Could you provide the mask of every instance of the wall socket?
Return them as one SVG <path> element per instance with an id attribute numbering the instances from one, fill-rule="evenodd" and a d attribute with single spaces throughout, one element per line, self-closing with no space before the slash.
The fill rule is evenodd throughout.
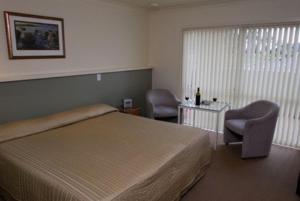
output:
<path id="1" fill-rule="evenodd" d="M 98 82 L 101 81 L 101 74 L 99 73 L 95 75 L 97 76 L 96 77 Z"/>

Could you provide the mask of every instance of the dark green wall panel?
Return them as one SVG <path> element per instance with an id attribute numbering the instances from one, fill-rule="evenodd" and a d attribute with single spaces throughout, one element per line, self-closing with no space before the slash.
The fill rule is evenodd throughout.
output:
<path id="1" fill-rule="evenodd" d="M 31 80 L 12 82 L 0 83 L 0 123 L 17 120 L 24 119 L 46 115 L 62 111 L 80 106 L 96 103 L 106 103 L 114 106 L 118 106 L 122 103 L 122 99 L 128 97 L 133 98 L 135 104 L 141 106 L 145 113 L 145 92 L 151 88 L 152 78 L 152 70 L 138 70 L 136 71 L 131 71 L 111 73 L 103 73 L 101 82 L 97 82 L 96 75 L 86 75 L 66 77 L 35 80 Z"/>

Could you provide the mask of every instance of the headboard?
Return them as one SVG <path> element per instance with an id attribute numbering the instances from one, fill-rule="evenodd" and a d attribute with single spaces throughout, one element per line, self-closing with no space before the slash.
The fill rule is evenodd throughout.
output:
<path id="1" fill-rule="evenodd" d="M 102 74 L 101 81 L 97 82 L 95 74 L 91 75 L 85 75 L 66 77 L 44 79 L 9 82 L 0 83 L 0 124 L 6 122 L 52 114 L 80 106 L 97 103 L 105 103 L 114 106 L 118 106 L 122 104 L 122 99 L 130 97 L 133 98 L 135 104 L 145 108 L 145 95 L 147 90 L 151 89 L 152 79 L 152 72 L 151 68 L 146 70 L 127 71 L 123 72 L 107 73 Z"/>

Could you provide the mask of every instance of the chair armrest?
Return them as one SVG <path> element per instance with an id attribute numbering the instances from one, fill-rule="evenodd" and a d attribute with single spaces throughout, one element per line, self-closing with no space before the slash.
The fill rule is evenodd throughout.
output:
<path id="1" fill-rule="evenodd" d="M 154 119 L 154 110 L 153 112 L 154 108 L 154 105 L 151 103 L 147 103 L 147 116 L 152 119 Z"/>
<path id="2" fill-rule="evenodd" d="M 244 110 L 242 107 L 241 109 L 237 109 L 229 110 L 225 112 L 225 120 L 236 119 L 244 118 L 243 117 Z"/>
<path id="3" fill-rule="evenodd" d="M 277 114 L 272 112 L 270 113 L 269 113 L 264 116 L 260 117 L 247 120 L 246 125 L 246 127 L 250 127 L 255 126 L 260 124 L 264 124 L 264 125 L 270 121 L 273 122 L 271 121 L 276 121 L 277 119 Z"/>
<path id="4" fill-rule="evenodd" d="M 258 143 L 264 141 L 271 143 L 272 141 L 276 125 L 277 117 L 277 113 L 272 112 L 262 117 L 257 118 L 253 119 L 247 120 L 245 127 L 245 131 L 244 136 L 245 140 L 250 138 L 252 142 L 256 141 Z"/>
<path id="5" fill-rule="evenodd" d="M 177 98 L 176 99 L 178 105 L 181 104 L 181 100 Z"/>

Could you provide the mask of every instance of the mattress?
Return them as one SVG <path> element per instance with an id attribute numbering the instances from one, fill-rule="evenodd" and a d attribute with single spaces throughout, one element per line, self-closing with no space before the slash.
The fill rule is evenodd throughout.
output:
<path id="1" fill-rule="evenodd" d="M 27 201 L 175 201 L 196 181 L 204 175 L 211 158 L 211 149 L 206 132 L 200 129 L 162 122 L 117 112 L 114 108 L 104 105 L 98 105 L 93 107 L 83 108 L 47 117 L 14 123 L 0 126 L 0 186 L 3 194 L 8 200 Z"/>

